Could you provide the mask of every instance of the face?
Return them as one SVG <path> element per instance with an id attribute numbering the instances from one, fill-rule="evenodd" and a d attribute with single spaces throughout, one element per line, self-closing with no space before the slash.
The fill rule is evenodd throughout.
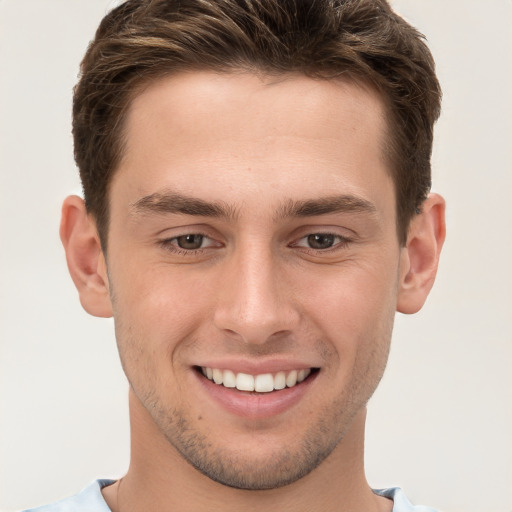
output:
<path id="1" fill-rule="evenodd" d="M 121 359 L 138 407 L 170 447 L 211 479 L 236 488 L 261 489 L 282 486 L 309 473 L 340 446 L 355 417 L 360 414 L 383 374 L 389 346 L 403 255 L 396 236 L 394 188 L 382 152 L 385 127 L 383 106 L 375 93 L 354 85 L 290 76 L 278 80 L 246 74 L 189 73 L 163 79 L 150 86 L 133 101 L 126 123 L 126 152 L 110 188 L 111 220 L 108 236 L 108 279 Z"/>

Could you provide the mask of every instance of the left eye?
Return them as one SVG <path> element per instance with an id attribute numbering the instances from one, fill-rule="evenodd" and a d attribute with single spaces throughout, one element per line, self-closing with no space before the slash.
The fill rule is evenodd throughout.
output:
<path id="1" fill-rule="evenodd" d="M 306 247 L 317 250 L 328 249 L 344 241 L 344 239 L 338 235 L 331 234 L 327 233 L 314 233 L 304 237 L 298 242 L 293 245 L 301 247 Z"/>

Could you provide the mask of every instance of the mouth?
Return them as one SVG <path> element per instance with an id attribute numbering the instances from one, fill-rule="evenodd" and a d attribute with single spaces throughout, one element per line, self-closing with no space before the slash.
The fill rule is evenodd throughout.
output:
<path id="1" fill-rule="evenodd" d="M 232 370 L 206 367 L 196 367 L 196 370 L 204 377 L 217 385 L 245 392 L 256 393 L 269 393 L 295 387 L 309 379 L 320 370 L 318 368 L 296 369 L 289 371 L 279 371 L 275 373 L 266 373 L 254 375 L 240 372 L 236 373 Z"/>

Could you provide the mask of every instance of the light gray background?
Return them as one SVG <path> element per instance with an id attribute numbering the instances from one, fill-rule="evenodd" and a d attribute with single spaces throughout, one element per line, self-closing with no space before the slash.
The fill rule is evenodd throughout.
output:
<path id="1" fill-rule="evenodd" d="M 508 0 L 394 0 L 394 7 L 426 35 L 437 61 L 444 92 L 443 117 L 437 127 L 434 159 L 434 189 L 444 194 L 448 202 L 448 237 L 435 289 L 422 313 L 410 317 L 398 316 L 389 366 L 381 386 L 370 404 L 367 443 L 367 473 L 372 486 L 402 485 L 413 501 L 432 505 L 451 512 L 492 512 L 512 510 L 512 390 L 512 211 L 511 204 L 512 182 L 511 148 L 512 142 L 512 2 Z M 128 464 L 127 386 L 117 361 L 112 321 L 92 318 L 82 311 L 67 271 L 57 232 L 62 197 L 80 189 L 73 160 L 70 130 L 70 97 L 81 56 L 101 17 L 113 2 L 106 0 L 0 0 L 0 509 L 5 512 L 48 502 L 75 492 L 96 477 L 120 477 Z"/>

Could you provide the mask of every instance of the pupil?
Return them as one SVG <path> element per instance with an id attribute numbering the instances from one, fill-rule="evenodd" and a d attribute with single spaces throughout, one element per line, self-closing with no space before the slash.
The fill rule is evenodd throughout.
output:
<path id="1" fill-rule="evenodd" d="M 308 243 L 311 248 L 318 249 L 324 249 L 332 247 L 334 243 L 334 235 L 326 234 L 313 234 L 308 236 Z"/>
<path id="2" fill-rule="evenodd" d="M 191 234 L 189 235 L 184 235 L 177 238 L 177 242 L 179 247 L 183 249 L 187 249 L 191 250 L 198 249 L 201 247 L 203 239 L 203 235 L 197 235 Z"/>

